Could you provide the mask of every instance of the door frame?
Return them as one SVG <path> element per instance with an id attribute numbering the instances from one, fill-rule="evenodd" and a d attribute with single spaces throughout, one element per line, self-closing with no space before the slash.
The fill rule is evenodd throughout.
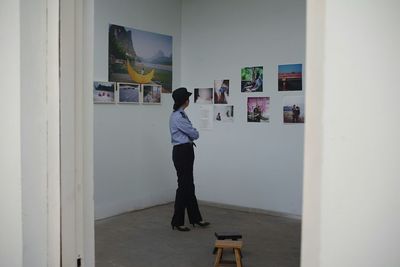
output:
<path id="1" fill-rule="evenodd" d="M 93 112 L 92 97 L 93 63 L 94 5 L 94 0 L 60 0 L 60 6 L 60 123 L 61 173 L 61 266 L 77 266 L 77 260 L 81 261 L 81 266 L 94 266 L 94 204 L 93 181 Z"/>

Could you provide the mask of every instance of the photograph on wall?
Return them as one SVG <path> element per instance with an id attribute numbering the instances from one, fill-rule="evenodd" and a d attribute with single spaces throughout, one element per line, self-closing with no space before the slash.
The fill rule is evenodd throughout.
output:
<path id="1" fill-rule="evenodd" d="M 140 30 L 111 24 L 109 27 L 109 81 L 161 85 L 163 93 L 172 93 L 172 36 L 150 32 Z"/>
<path id="2" fill-rule="evenodd" d="M 300 123 L 304 123 L 305 119 L 304 100 L 304 96 L 285 96 L 283 102 L 283 120 L 285 124 Z"/>
<path id="3" fill-rule="evenodd" d="M 194 103 L 199 104 L 213 104 L 213 88 L 195 88 L 194 91 Z"/>
<path id="4" fill-rule="evenodd" d="M 200 110 L 199 115 L 200 113 L 199 122 L 199 129 L 205 130 L 209 130 L 213 129 L 213 114 L 214 106 L 212 105 L 200 105 Z"/>
<path id="5" fill-rule="evenodd" d="M 228 104 L 229 102 L 229 80 L 215 80 L 214 83 L 214 104 Z"/>
<path id="6" fill-rule="evenodd" d="M 289 64 L 285 65 L 279 65 L 278 68 L 278 90 L 281 91 L 301 91 L 302 89 L 302 64 Z"/>
<path id="7" fill-rule="evenodd" d="M 242 68 L 241 71 L 241 92 L 262 92 L 263 90 L 263 69 L 262 65 L 257 67 L 250 67 Z"/>
<path id="8" fill-rule="evenodd" d="M 161 86 L 149 84 L 145 84 L 144 86 L 143 84 L 143 104 L 161 104 L 161 94 L 162 90 Z"/>
<path id="9" fill-rule="evenodd" d="M 127 83 L 118 83 L 118 103 L 129 103 L 138 104 L 140 101 L 140 86 L 139 84 Z"/>
<path id="10" fill-rule="evenodd" d="M 104 82 L 94 81 L 93 86 L 93 99 L 94 103 L 115 103 L 115 83 L 111 82 Z"/>
<path id="11" fill-rule="evenodd" d="M 234 118 L 234 106 L 232 105 L 215 105 L 214 108 L 214 120 L 216 123 L 221 122 L 233 122 Z"/>
<path id="12" fill-rule="evenodd" d="M 269 111 L 270 113 L 270 97 L 248 97 L 247 104 L 247 121 L 250 122 L 269 122 L 270 118 Z"/>

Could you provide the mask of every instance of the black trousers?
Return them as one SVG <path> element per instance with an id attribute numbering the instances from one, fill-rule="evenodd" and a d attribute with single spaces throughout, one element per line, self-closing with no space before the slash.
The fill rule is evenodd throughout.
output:
<path id="1" fill-rule="evenodd" d="M 173 161 L 175 168 L 177 172 L 178 180 L 178 187 L 176 191 L 176 196 L 175 200 L 174 213 L 171 224 L 173 226 L 181 226 L 185 224 L 185 209 L 187 209 L 189 220 L 191 224 L 202 221 L 202 217 L 200 213 L 197 201 L 195 194 L 195 190 L 193 174 L 194 156 L 194 151 L 192 143 L 186 143 L 188 144 L 176 145 L 173 148 Z"/>

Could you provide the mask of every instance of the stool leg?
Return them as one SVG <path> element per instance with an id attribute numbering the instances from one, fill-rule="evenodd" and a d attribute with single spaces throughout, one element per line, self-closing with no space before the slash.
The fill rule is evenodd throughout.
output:
<path id="1" fill-rule="evenodd" d="M 214 246 L 213 252 L 214 256 L 216 254 L 217 250 L 216 246 L 215 248 Z"/>
<path id="2" fill-rule="evenodd" d="M 235 253 L 236 266 L 238 267 L 242 267 L 242 263 L 240 254 L 241 254 L 239 249 L 234 249 Z"/>
<path id="3" fill-rule="evenodd" d="M 215 261 L 214 267 L 219 267 L 222 256 L 222 250 L 223 250 L 222 248 L 218 248 L 217 253 L 217 255 Z"/>

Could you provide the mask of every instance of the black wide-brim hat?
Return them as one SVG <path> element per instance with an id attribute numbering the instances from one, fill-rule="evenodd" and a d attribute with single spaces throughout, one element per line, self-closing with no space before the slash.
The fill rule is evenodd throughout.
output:
<path id="1" fill-rule="evenodd" d="M 188 92 L 186 88 L 182 87 L 175 89 L 172 94 L 172 98 L 174 99 L 175 103 L 180 105 L 184 103 L 192 94 L 191 92 Z"/>

